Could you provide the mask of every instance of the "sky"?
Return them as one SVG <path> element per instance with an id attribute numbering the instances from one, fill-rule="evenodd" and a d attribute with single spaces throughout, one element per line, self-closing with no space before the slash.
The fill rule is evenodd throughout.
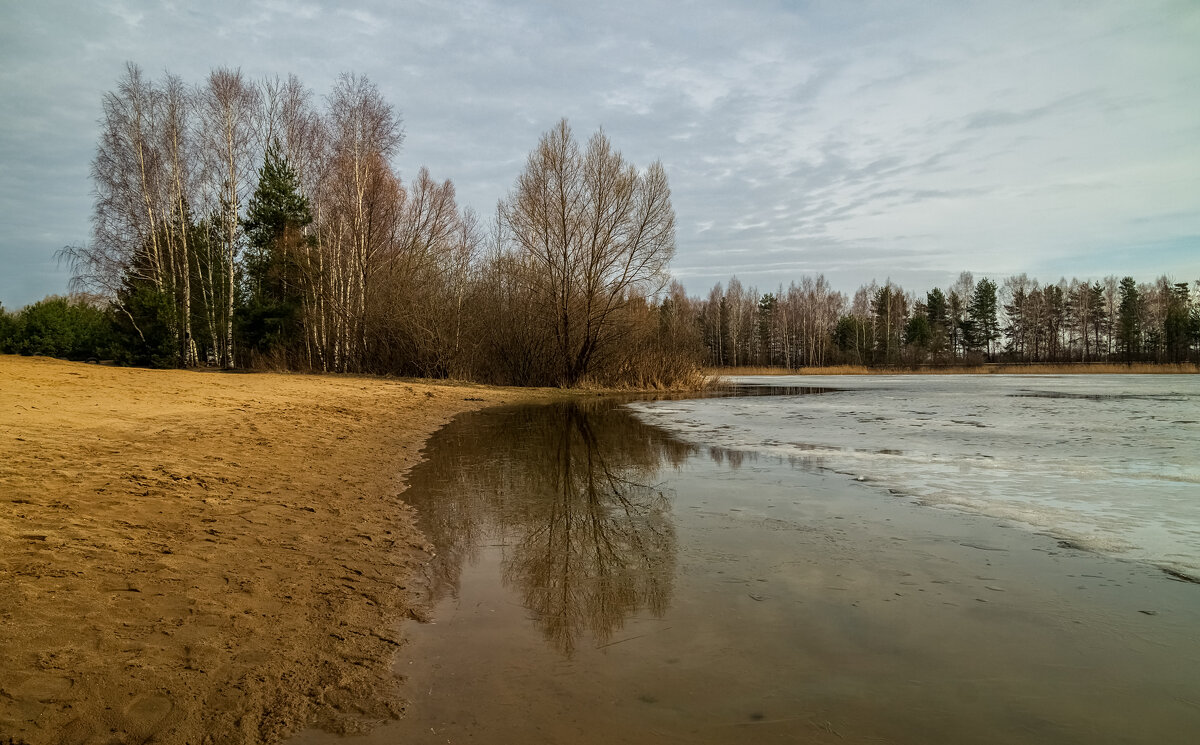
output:
<path id="1" fill-rule="evenodd" d="M 733 275 L 765 292 L 807 275 L 822 274 L 847 294 L 870 280 L 895 282 L 914 292 L 951 284 L 961 271 L 997 278 L 1023 272 L 1044 281 L 1109 275 L 1200 280 L 1200 2 L 1187 0 L 775 2 L 707 0 L 691 2 L 344 2 L 261 0 L 182 2 L 0 0 L 0 301 L 9 310 L 66 289 L 70 272 L 53 258 L 58 248 L 89 241 L 92 186 L 88 172 L 97 144 L 101 100 L 131 60 L 156 79 L 168 70 L 197 85 L 217 66 L 235 67 L 254 79 L 293 73 L 322 97 L 341 71 L 367 75 L 401 114 L 406 137 L 395 163 L 404 179 L 426 165 L 434 177 L 454 180 L 460 202 L 487 216 L 510 189 L 540 135 L 566 116 L 581 141 L 601 127 L 627 159 L 640 166 L 660 159 L 668 173 L 677 220 L 677 252 L 670 269 L 692 294 L 701 295 Z"/>

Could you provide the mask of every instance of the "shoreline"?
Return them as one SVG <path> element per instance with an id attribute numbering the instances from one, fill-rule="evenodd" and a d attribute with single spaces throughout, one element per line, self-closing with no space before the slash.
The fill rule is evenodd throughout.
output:
<path id="1" fill-rule="evenodd" d="M 1200 577 L 1200 555 L 1195 550 L 1200 515 L 1188 499 L 1187 486 L 1197 479 L 1194 463 L 1188 459 L 1200 410 L 1196 378 L 1102 376 L 1029 378 L 1016 375 L 985 378 L 890 377 L 836 378 L 774 377 L 731 379 L 750 387 L 757 383 L 765 393 L 793 390 L 826 394 L 780 403 L 785 410 L 779 419 L 758 415 L 775 404 L 739 400 L 633 405 L 643 418 L 690 440 L 811 462 L 861 480 L 879 482 L 891 492 L 927 505 L 1005 520 L 1087 550 L 1144 562 L 1178 579 L 1194 582 Z"/>
<path id="2" fill-rule="evenodd" d="M 1077 742 L 1098 731 L 1131 741 L 1168 741 L 1195 727 L 1196 715 L 1185 703 L 1197 688 L 1192 671 L 1199 651 L 1192 634 L 1200 608 L 1195 586 L 1175 581 L 1148 565 L 1065 547 L 1055 539 L 993 518 L 920 505 L 879 485 L 769 454 L 727 451 L 619 415 L 594 417 L 572 440 L 570 416 L 495 409 L 460 417 L 431 441 L 429 457 L 411 476 L 438 552 L 430 625 L 409 623 L 397 670 L 407 678 L 412 703 L 404 718 L 361 738 L 361 745 L 458 741 L 660 742 L 674 738 L 713 745 L 745 741 L 752 726 L 762 742 L 807 741 L 980 742 Z M 626 494 L 636 519 L 619 508 L 592 521 L 588 494 L 559 494 L 547 471 L 570 471 L 581 485 L 592 462 L 654 489 Z M 569 553 L 556 552 L 531 514 L 575 517 Z M 567 560 L 601 537 L 629 536 L 639 540 L 613 540 L 608 564 Z M 309 729 L 288 745 L 351 745 L 346 739 Z M 652 520 L 654 493 L 670 495 L 667 522 Z M 573 442 L 557 459 L 538 458 L 550 441 Z M 504 433 L 528 426 L 529 437 L 511 444 Z M 501 452 L 495 474 L 487 470 L 493 451 Z M 564 592 L 550 596 L 539 591 L 548 584 Z M 472 473 L 457 485 L 446 476 Z"/>
<path id="3" fill-rule="evenodd" d="M 417 525 L 418 513 L 399 498 L 433 435 L 461 413 L 503 405 L 591 398 L 610 392 L 494 388 L 480 385 L 325 375 L 138 370 L 0 355 L 0 611 L 0 734 L 18 743 L 138 741 L 267 743 L 302 733 L 296 742 L 334 741 L 395 719 L 423 695 L 421 667 L 397 667 L 397 654 L 409 659 L 436 648 L 474 670 L 482 657 L 452 640 L 436 643 L 431 629 L 400 622 L 437 613 L 419 578 L 435 547 Z M 795 529 L 769 534 L 781 553 L 803 545 L 812 585 L 771 566 L 722 565 L 723 577 L 755 570 L 764 578 L 749 586 L 749 609 L 771 608 L 786 586 L 807 609 L 814 638 L 831 638 L 849 654 L 884 633 L 841 639 L 840 625 L 884 622 L 902 602 L 912 607 L 914 629 L 948 608 L 977 608 L 943 629 L 947 634 L 984 608 L 1025 620 L 1052 610 L 1052 625 L 1041 629 L 1049 648 L 1101 641 L 1113 627 L 1157 638 L 1183 638 L 1178 626 L 1199 613 L 1194 588 L 1141 565 L 1079 551 L 1048 535 L 1015 530 L 992 518 L 924 506 L 907 496 L 878 503 L 877 484 L 850 482 L 830 473 L 795 475 L 816 490 L 791 519 Z M 789 493 L 767 512 L 753 499 L 723 515 L 715 532 L 685 516 L 712 513 L 709 504 L 677 505 L 680 535 L 704 536 L 695 549 L 680 545 L 680 560 L 710 560 L 711 541 L 760 520 L 779 524 Z M 705 467 L 684 479 L 698 490 L 725 490 L 720 474 Z M 376 730 L 365 742 L 380 741 L 425 721 L 420 717 Z M 494 635 L 498 616 L 469 604 L 463 611 Z M 515 628 L 529 625 L 524 606 L 499 603 Z M 707 605 L 680 603 L 679 612 L 697 621 L 712 615 Z M 746 457 L 746 468 L 784 468 L 765 454 Z M 919 644 L 907 649 L 913 667 L 927 664 Z M 962 528 L 954 540 L 931 529 L 933 523 Z M 655 628 L 671 621 L 633 618 L 629 626 Z M 991 633 L 960 639 L 963 654 Z M 1148 667 L 1129 667 L 1149 686 Z M 502 665 L 489 675 L 506 687 Z M 730 601 L 746 605 L 747 595 L 738 589 Z M 967 675 L 946 659 L 948 675 Z M 1095 662 L 1081 651 L 1071 664 Z M 679 592 L 693 580 L 681 573 Z"/>
<path id="4" fill-rule="evenodd" d="M 538 401 L 572 394 L 544 389 L 507 389 L 469 384 L 290 374 L 221 375 L 208 372 L 114 368 L 40 358 L 0 356 L 0 482 L 0 565 L 4 579 L 0 600 L 0 732 L 18 742 L 89 742 L 114 736 L 165 743 L 212 741 L 274 742 L 312 722 L 336 732 L 354 733 L 401 714 L 403 703 L 392 667 L 399 619 L 420 615 L 420 600 L 406 588 L 430 550 L 409 507 L 397 498 L 430 435 L 459 413 L 505 403 Z"/>
<path id="5" fill-rule="evenodd" d="M 887 367 L 870 367 L 859 365 L 818 366 L 795 368 L 747 366 L 704 368 L 704 374 L 711 378 L 757 375 L 766 376 L 881 376 L 902 375 L 1088 375 L 1092 374 L 1177 375 L 1200 374 L 1200 365 L 1192 363 L 1069 363 L 1057 364 L 1026 363 L 988 363 L 976 365 L 918 365 Z"/>

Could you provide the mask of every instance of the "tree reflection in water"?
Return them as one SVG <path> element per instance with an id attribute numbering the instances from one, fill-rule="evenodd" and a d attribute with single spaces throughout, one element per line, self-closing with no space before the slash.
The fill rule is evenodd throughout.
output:
<path id="1" fill-rule="evenodd" d="M 660 617 L 670 604 L 676 561 L 676 541 L 668 496 L 655 486 L 656 474 L 665 463 L 680 465 L 693 448 L 641 423 L 611 401 L 577 402 L 493 410 L 462 417 L 440 432 L 431 443 L 427 461 L 415 468 L 403 498 L 418 509 L 420 527 L 438 552 L 427 569 L 431 601 L 455 595 L 464 562 L 472 561 L 485 540 L 503 544 L 501 571 L 503 583 L 520 596 L 550 643 L 569 656 L 582 634 L 589 633 L 597 645 L 604 644 L 640 608 Z"/>

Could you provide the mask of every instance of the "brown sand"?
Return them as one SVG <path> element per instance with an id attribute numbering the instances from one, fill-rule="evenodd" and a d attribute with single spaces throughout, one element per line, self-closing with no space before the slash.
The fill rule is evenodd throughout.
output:
<path id="1" fill-rule="evenodd" d="M 480 406 L 544 394 L 490 388 L 346 377 L 121 369 L 0 355 L 0 743 L 271 743 L 309 722 L 338 733 L 364 730 L 403 711 L 400 684 L 391 669 L 399 619 L 420 613 L 404 586 L 428 550 L 409 509 L 396 498 L 425 438 L 457 413 Z"/>

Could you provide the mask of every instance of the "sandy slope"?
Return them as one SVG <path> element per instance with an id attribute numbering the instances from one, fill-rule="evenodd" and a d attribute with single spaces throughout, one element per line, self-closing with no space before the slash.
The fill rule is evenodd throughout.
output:
<path id="1" fill-rule="evenodd" d="M 305 722 L 315 721 L 335 731 L 353 731 L 401 713 L 400 684 L 389 671 L 399 618 L 413 614 L 403 583 L 422 559 L 424 544 L 406 507 L 395 498 L 425 438 L 457 412 L 533 394 L 478 387 L 432 385 L 350 377 L 137 370 L 0 355 L 0 742 L 59 743 L 270 743 Z"/>

